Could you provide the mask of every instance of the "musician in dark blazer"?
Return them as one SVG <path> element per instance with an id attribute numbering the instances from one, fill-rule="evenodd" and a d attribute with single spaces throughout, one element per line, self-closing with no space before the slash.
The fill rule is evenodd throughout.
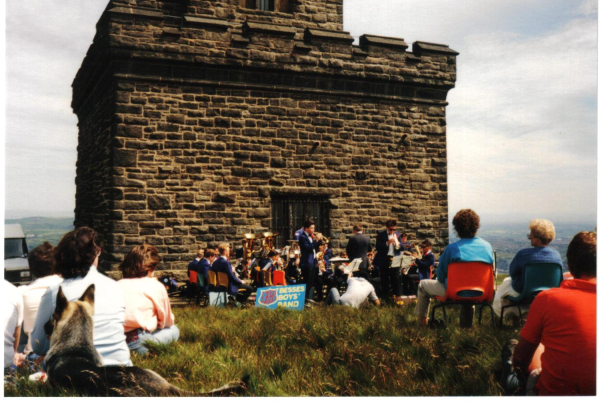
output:
<path id="1" fill-rule="evenodd" d="M 390 301 L 390 285 L 393 296 L 399 296 L 401 289 L 400 285 L 399 268 L 390 268 L 391 264 L 392 258 L 401 254 L 400 243 L 400 235 L 396 230 L 397 222 L 391 219 L 386 222 L 386 230 L 381 231 L 377 234 L 376 243 L 376 253 L 373 264 L 379 267 L 381 280 L 381 294 L 384 301 Z"/>
<path id="2" fill-rule="evenodd" d="M 315 223 L 311 220 L 307 220 L 304 224 L 304 229 L 299 238 L 299 245 L 301 253 L 299 264 L 303 278 L 303 283 L 306 284 L 305 301 L 312 300 L 313 296 L 311 289 L 313 286 L 315 277 L 318 273 L 318 269 L 315 257 L 321 243 L 317 238 L 313 238 L 315 230 Z"/>
<path id="3" fill-rule="evenodd" d="M 366 271 L 368 268 L 368 254 L 372 249 L 370 237 L 362 233 L 362 227 L 359 223 L 353 227 L 353 236 L 349 238 L 348 243 L 346 247 L 346 252 L 351 263 L 355 258 L 361 258 L 362 262 L 359 268 Z"/>
<path id="4" fill-rule="evenodd" d="M 215 258 L 216 254 L 214 250 L 210 249 L 206 249 L 205 251 L 198 250 L 197 258 L 188 265 L 188 277 L 190 276 L 189 271 L 194 271 L 198 274 L 204 277 L 205 288 L 204 289 L 205 293 L 208 293 L 208 272 L 210 269 L 211 265 Z"/>
<path id="5" fill-rule="evenodd" d="M 225 273 L 228 277 L 229 284 L 228 285 L 228 294 L 233 295 L 239 303 L 245 302 L 253 291 L 252 287 L 242 282 L 233 272 L 231 264 L 227 258 L 229 257 L 230 249 L 228 244 L 221 244 L 218 248 L 220 256 L 215 259 L 210 269 L 216 273 L 220 272 Z"/>

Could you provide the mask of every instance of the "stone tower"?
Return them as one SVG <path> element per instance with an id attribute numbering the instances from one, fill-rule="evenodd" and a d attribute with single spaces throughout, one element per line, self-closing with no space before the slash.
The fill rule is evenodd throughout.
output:
<path id="1" fill-rule="evenodd" d="M 332 237 L 332 248 L 343 248 L 354 224 L 361 222 L 372 237 L 388 218 L 398 219 L 398 228 L 414 239 L 431 238 L 437 251 L 448 242 L 445 112 L 447 94 L 456 81 L 456 52 L 443 45 L 414 41 L 411 53 L 404 39 L 362 34 L 357 45 L 343 27 L 342 0 L 111 0 L 97 25 L 97 33 L 73 84 L 73 109 L 78 117 L 79 133 L 75 225 L 90 225 L 103 236 L 104 268 L 112 271 L 133 246 L 146 242 L 159 247 L 163 270 L 185 269 L 197 249 L 227 241 L 240 247 L 242 235 L 249 232 L 280 231 L 280 246 L 307 216 L 317 220 L 317 229 Z"/>

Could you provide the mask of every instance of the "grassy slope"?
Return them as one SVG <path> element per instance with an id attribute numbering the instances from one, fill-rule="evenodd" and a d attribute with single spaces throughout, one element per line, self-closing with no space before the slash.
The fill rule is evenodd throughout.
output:
<path id="1" fill-rule="evenodd" d="M 180 387 L 195 391 L 208 390 L 249 373 L 251 378 L 247 395 L 260 396 L 313 395 L 501 395 L 498 381 L 501 346 L 507 339 L 518 336 L 515 329 L 490 329 L 489 310 L 485 313 L 482 326 L 475 325 L 472 329 L 457 328 L 457 313 L 450 313 L 451 322 L 447 328 L 434 330 L 419 328 L 410 306 L 400 308 L 384 307 L 358 310 L 342 307 L 319 307 L 302 312 L 283 310 L 196 308 L 188 307 L 176 310 L 176 320 L 182 334 L 178 343 L 166 346 L 153 347 L 150 355 L 145 357 L 133 356 L 134 365 L 152 369 Z M 5 386 L 6 396 L 76 395 L 27 382 L 25 375 L 15 387 Z"/>

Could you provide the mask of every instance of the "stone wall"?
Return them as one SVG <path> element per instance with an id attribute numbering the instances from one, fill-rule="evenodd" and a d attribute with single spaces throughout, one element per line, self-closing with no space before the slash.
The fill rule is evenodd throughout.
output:
<path id="1" fill-rule="evenodd" d="M 389 217 L 399 219 L 399 229 L 416 238 L 431 238 L 436 250 L 448 243 L 445 116 L 446 96 L 456 80 L 456 52 L 443 45 L 415 41 L 412 53 L 403 39 L 363 35 L 355 46 L 351 36 L 341 30 L 342 1 L 298 0 L 292 4 L 294 13 L 261 12 L 243 7 L 240 0 L 204 1 L 147 1 L 111 1 L 97 26 L 98 33 L 75 80 L 73 107 L 79 119 L 80 139 L 77 178 L 76 225 L 92 225 L 105 237 L 103 267 L 112 270 L 133 246 L 145 242 L 158 246 L 163 260 L 160 268 L 172 270 L 185 269 L 197 249 L 230 240 L 240 246 L 242 233 L 267 231 L 271 228 L 270 197 L 277 194 L 309 194 L 329 196 L 333 248 L 344 247 L 353 224 L 361 221 L 372 236 Z"/>

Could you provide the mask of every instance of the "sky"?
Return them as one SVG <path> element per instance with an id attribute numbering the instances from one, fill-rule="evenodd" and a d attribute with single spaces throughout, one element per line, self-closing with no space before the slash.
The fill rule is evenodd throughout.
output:
<path id="1" fill-rule="evenodd" d="M 460 53 L 457 60 L 458 77 L 455 88 L 449 92 L 447 115 L 449 207 L 450 215 L 463 208 L 473 208 L 483 217 L 500 221 L 540 218 L 568 221 L 595 221 L 597 201 L 597 1 L 584 0 L 344 0 L 344 29 L 356 37 L 365 34 L 400 37 L 410 44 L 418 40 L 446 44 Z M 95 33 L 95 25 L 108 2 L 104 0 L 50 0 L 38 1 L 6 0 L 6 49 L 5 208 L 7 217 L 22 217 L 30 215 L 71 216 L 74 208 L 77 119 L 71 108 L 71 84 Z"/>

